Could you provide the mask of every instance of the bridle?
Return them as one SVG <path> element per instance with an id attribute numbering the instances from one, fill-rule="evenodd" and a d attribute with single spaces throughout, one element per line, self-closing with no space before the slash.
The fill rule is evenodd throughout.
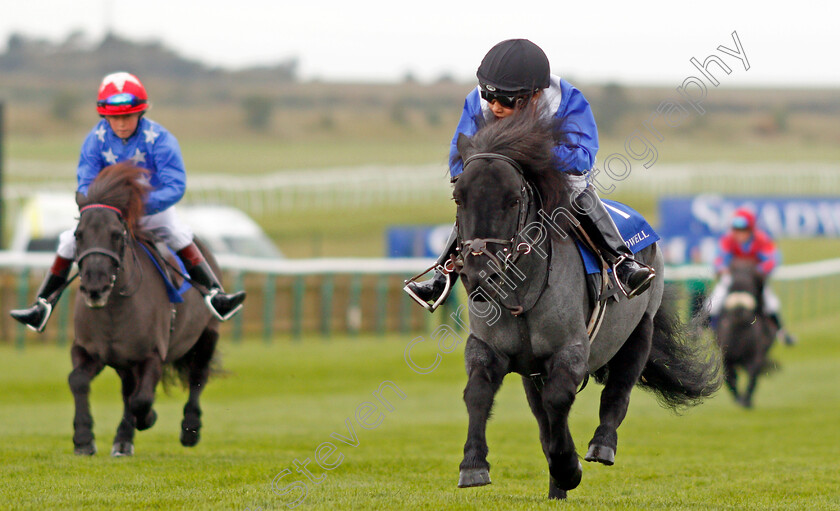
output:
<path id="1" fill-rule="evenodd" d="M 529 215 L 530 204 L 536 199 L 540 201 L 539 194 L 535 193 L 530 183 L 525 179 L 523 170 L 519 163 L 507 156 L 496 153 L 477 153 L 464 160 L 463 165 L 464 170 L 471 163 L 479 159 L 503 161 L 511 165 L 516 171 L 522 183 L 520 190 L 520 204 L 517 228 L 512 237 L 508 239 L 492 238 L 477 238 L 465 241 L 456 216 L 456 225 L 459 242 L 459 256 L 462 260 L 468 256 L 478 256 L 485 255 L 493 261 L 503 273 L 511 264 L 515 264 L 521 255 L 530 253 L 534 247 L 523 236 Z M 495 254 L 487 248 L 490 243 L 499 245 L 503 248 Z"/>
<path id="2" fill-rule="evenodd" d="M 91 209 L 105 209 L 110 210 L 116 213 L 123 227 L 121 244 L 119 253 L 103 247 L 92 247 L 76 255 L 76 263 L 79 268 L 81 274 L 81 264 L 83 259 L 88 256 L 94 254 L 98 254 L 103 255 L 111 259 L 116 265 L 116 271 L 110 277 L 110 283 L 112 288 L 115 284 L 118 276 L 123 269 L 123 260 L 126 248 L 129 244 L 130 231 L 120 209 L 106 204 L 97 203 L 84 206 L 80 210 L 80 218 L 83 213 Z M 137 254 L 133 243 L 131 243 L 132 248 L 131 250 L 133 259 L 135 263 L 140 269 L 139 279 L 132 279 L 136 282 L 131 290 L 124 288 L 118 292 L 122 296 L 131 296 L 138 290 L 143 278 L 142 273 L 142 267 L 137 264 Z"/>
<path id="3" fill-rule="evenodd" d="M 123 242 L 121 245 L 121 253 L 117 253 L 109 249 L 101 247 L 93 247 L 76 254 L 76 263 L 80 268 L 83 259 L 90 255 L 95 254 L 105 255 L 114 261 L 117 267 L 118 273 L 122 266 L 122 258 L 127 244 L 128 230 L 121 211 L 115 207 L 103 204 L 96 203 L 84 206 L 80 210 L 80 217 L 86 211 L 93 209 L 107 209 L 116 213 L 123 226 Z M 112 275 L 112 280 L 115 280 L 116 275 Z"/>

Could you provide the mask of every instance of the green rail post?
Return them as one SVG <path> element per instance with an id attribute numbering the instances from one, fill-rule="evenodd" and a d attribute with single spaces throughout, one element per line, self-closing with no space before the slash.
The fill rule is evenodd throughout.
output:
<path id="1" fill-rule="evenodd" d="M 361 304 L 362 288 L 362 276 L 359 274 L 353 274 L 351 277 L 349 293 L 349 299 L 347 316 L 348 334 L 354 337 L 358 336 L 362 324 L 363 316 L 363 309 Z"/>
<path id="2" fill-rule="evenodd" d="M 264 318 L 263 323 L 264 327 L 263 332 L 263 339 L 266 344 L 271 344 L 273 339 L 273 327 L 275 306 L 276 286 L 276 276 L 272 274 L 268 274 L 266 277 L 266 281 L 264 293 Z"/>
<path id="3" fill-rule="evenodd" d="M 334 276 L 331 274 L 327 274 L 323 276 L 321 288 L 321 332 L 324 338 L 327 339 L 331 336 L 332 312 L 332 301 L 334 290 Z"/>
<path id="4" fill-rule="evenodd" d="M 378 275 L 376 287 L 377 301 L 376 330 L 379 336 L 384 336 L 386 329 L 388 289 L 388 275 L 381 274 Z"/>
<path id="5" fill-rule="evenodd" d="M 23 269 L 19 277 L 18 288 L 18 302 L 22 308 L 26 306 L 29 293 L 29 288 L 30 270 L 28 267 Z M 24 350 L 25 338 L 26 327 L 19 323 L 17 325 L 16 346 L 18 350 Z"/>
<path id="6" fill-rule="evenodd" d="M 67 295 L 63 301 L 59 301 L 57 315 L 57 342 L 58 346 L 62 347 L 66 346 L 68 338 L 69 310 L 74 302 L 69 289 L 64 293 Z"/>
<path id="7" fill-rule="evenodd" d="M 399 305 L 399 330 L 401 334 L 407 334 L 410 330 L 410 325 L 411 309 L 413 301 L 405 292 L 400 292 Z M 406 280 L 412 276 L 408 275 L 402 280 Z"/>
<path id="8" fill-rule="evenodd" d="M 233 342 L 237 344 L 241 342 L 243 334 L 243 311 L 240 311 L 233 319 Z M 236 271 L 234 279 L 234 289 L 243 289 L 243 272 Z"/>
<path id="9" fill-rule="evenodd" d="M 292 325 L 292 336 L 294 340 L 300 340 L 302 335 L 303 305 L 305 290 L 305 286 L 304 277 L 301 275 L 295 275 L 292 288 L 293 298 Z"/>

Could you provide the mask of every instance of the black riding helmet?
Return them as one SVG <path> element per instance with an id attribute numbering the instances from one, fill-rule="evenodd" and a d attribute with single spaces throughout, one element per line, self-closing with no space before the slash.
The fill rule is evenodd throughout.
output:
<path id="1" fill-rule="evenodd" d="M 549 87 L 550 68 L 548 58 L 541 48 L 527 39 L 509 39 L 501 42 L 492 47 L 483 59 L 476 73 L 481 90 L 500 93 L 519 94 L 537 91 Z"/>

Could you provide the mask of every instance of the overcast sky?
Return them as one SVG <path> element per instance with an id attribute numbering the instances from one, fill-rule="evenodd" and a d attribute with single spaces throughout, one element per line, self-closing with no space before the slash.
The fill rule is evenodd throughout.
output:
<path id="1" fill-rule="evenodd" d="M 547 51 L 554 72 L 586 82 L 614 81 L 678 86 L 686 77 L 700 74 L 689 61 L 693 56 L 702 62 L 711 54 L 718 54 L 733 71 L 729 76 L 712 66 L 721 86 L 840 86 L 840 31 L 837 27 L 839 7 L 831 2 L 759 2 L 717 1 L 671 2 L 496 0 L 461 2 L 454 0 L 328 1 L 186 0 L 0 0 L 0 45 L 3 49 L 12 32 L 59 41 L 75 30 L 82 30 L 97 42 L 109 27 L 123 37 L 140 40 L 159 40 L 182 55 L 214 65 L 233 68 L 278 62 L 293 56 L 299 58 L 301 77 L 332 81 L 355 80 L 398 81 L 409 71 L 422 80 L 432 80 L 445 73 L 470 81 L 483 55 L 495 42 L 512 37 L 527 37 Z M 751 69 L 746 71 L 742 62 L 717 50 L 720 45 L 736 50 L 731 32 L 737 32 Z"/>

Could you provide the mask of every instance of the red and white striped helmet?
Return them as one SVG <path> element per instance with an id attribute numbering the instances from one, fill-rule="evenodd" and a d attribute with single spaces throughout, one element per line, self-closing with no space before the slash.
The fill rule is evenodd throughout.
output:
<path id="1" fill-rule="evenodd" d="M 147 93 L 143 85 L 136 76 L 126 72 L 115 72 L 104 77 L 100 86 L 97 101 L 97 112 L 101 115 L 122 115 L 145 111 L 148 107 L 148 98 Z"/>

